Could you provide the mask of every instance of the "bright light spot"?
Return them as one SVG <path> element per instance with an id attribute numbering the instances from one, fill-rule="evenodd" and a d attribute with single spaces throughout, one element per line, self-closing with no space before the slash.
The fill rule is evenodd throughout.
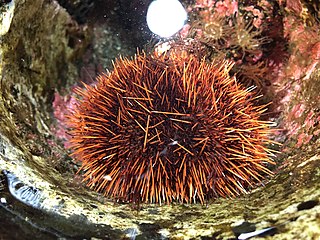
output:
<path id="1" fill-rule="evenodd" d="M 177 145 L 178 143 L 179 142 L 175 140 L 168 145 L 170 146 Z"/>
<path id="2" fill-rule="evenodd" d="M 147 18 L 146 16 L 148 26 L 151 31 L 156 34 L 162 37 L 169 37 L 173 35 L 179 31 L 184 25 L 187 18 L 187 13 L 180 2 L 177 0 L 154 0 L 149 6 L 147 13 Z"/>
<path id="3" fill-rule="evenodd" d="M 105 175 L 103 178 L 108 181 L 111 181 L 112 179 L 113 178 L 109 175 Z"/>

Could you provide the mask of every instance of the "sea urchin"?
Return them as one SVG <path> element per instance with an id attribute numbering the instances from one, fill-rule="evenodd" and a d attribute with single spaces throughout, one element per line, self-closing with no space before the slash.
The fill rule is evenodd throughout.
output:
<path id="1" fill-rule="evenodd" d="M 272 174 L 265 164 L 274 164 L 269 157 L 271 151 L 264 145 L 272 142 L 269 138 L 271 122 L 260 120 L 260 116 L 265 110 L 267 106 L 255 106 L 256 99 L 250 89 L 246 89 L 237 82 L 235 77 L 230 77 L 229 72 L 232 64 L 227 62 L 217 63 L 210 63 L 191 55 L 187 58 L 171 57 L 167 55 L 156 56 L 139 53 L 131 60 L 121 58 L 115 62 L 113 71 L 99 76 L 96 85 L 77 89 L 78 99 L 68 118 L 70 145 L 73 157 L 83 163 L 81 169 L 84 173 L 84 179 L 90 187 L 112 198 L 130 202 L 169 203 L 173 201 L 184 202 L 198 202 L 205 203 L 208 199 L 220 196 L 235 196 L 262 180 L 264 174 Z"/>

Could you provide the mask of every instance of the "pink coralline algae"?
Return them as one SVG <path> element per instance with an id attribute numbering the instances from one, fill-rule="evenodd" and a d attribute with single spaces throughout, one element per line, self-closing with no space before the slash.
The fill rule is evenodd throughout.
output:
<path id="1" fill-rule="evenodd" d="M 231 16 L 237 13 L 238 11 L 238 1 L 230 0 L 226 0 L 224 1 L 220 1 L 216 2 L 215 8 L 215 12 L 219 14 L 220 15 L 227 16 Z"/>
<path id="2" fill-rule="evenodd" d="M 250 6 L 243 8 L 247 11 L 253 12 L 252 13 L 254 17 L 253 20 L 253 26 L 254 26 L 259 29 L 261 27 L 262 27 L 263 20 L 265 17 L 263 12 L 253 6 Z"/>
<path id="3" fill-rule="evenodd" d="M 307 79 L 316 68 L 320 61 L 320 37 L 317 29 L 309 28 L 303 26 L 303 23 L 299 23 L 298 25 L 294 24 L 291 16 L 285 22 L 285 35 L 295 47 L 292 51 L 289 60 L 287 70 L 287 77 L 297 80 L 303 78 Z"/>
<path id="4" fill-rule="evenodd" d="M 55 134 L 56 137 L 62 140 L 66 140 L 68 139 L 68 135 L 66 133 L 66 128 L 65 124 L 67 112 L 71 109 L 73 109 L 73 107 L 76 101 L 74 97 L 71 95 L 67 95 L 63 96 L 56 92 L 54 96 L 53 107 L 54 111 L 53 113 L 57 122 L 54 126 L 51 127 L 51 131 Z"/>
<path id="5" fill-rule="evenodd" d="M 309 143 L 313 136 L 314 135 L 318 135 L 320 130 L 320 128 L 319 127 L 316 131 L 314 128 L 318 125 L 320 119 L 320 115 L 315 113 L 312 109 L 307 115 L 302 126 L 303 131 L 298 135 L 297 140 L 296 147 L 301 147 L 301 146 Z"/>
<path id="6" fill-rule="evenodd" d="M 221 1 L 203 0 L 197 0 L 195 5 L 192 7 L 188 7 L 189 11 L 195 11 L 196 9 L 200 9 L 202 10 L 198 13 L 204 21 L 205 22 L 209 22 L 211 18 L 215 18 L 217 16 L 224 16 L 222 17 L 228 16 L 232 16 L 238 13 L 238 1 L 230 0 Z"/>
<path id="7" fill-rule="evenodd" d="M 212 8 L 214 5 L 216 1 L 214 0 L 196 0 L 196 3 L 194 7 L 197 8 Z"/>
<path id="8" fill-rule="evenodd" d="M 286 8 L 288 11 L 292 11 L 294 13 L 299 15 L 302 11 L 302 5 L 300 0 L 286 0 Z"/>
<path id="9" fill-rule="evenodd" d="M 309 108 L 304 111 L 299 113 L 295 112 L 283 113 L 284 117 L 283 122 L 281 126 L 287 138 L 286 142 L 292 146 L 299 148 L 310 143 L 314 136 L 318 136 L 320 133 L 320 127 L 319 123 L 320 119 L 320 114 Z M 293 110 L 295 110 L 300 104 L 295 105 Z M 284 152 L 288 150 L 285 147 Z M 300 116 L 296 118 L 294 116 Z M 298 110 L 301 111 L 301 109 Z M 289 143 L 294 143 L 292 144 Z"/>

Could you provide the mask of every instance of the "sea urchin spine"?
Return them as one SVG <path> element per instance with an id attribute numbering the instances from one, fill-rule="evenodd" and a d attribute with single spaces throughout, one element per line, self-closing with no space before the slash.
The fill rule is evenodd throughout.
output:
<path id="1" fill-rule="evenodd" d="M 210 63 L 191 55 L 187 58 L 147 55 L 141 52 L 132 59 L 120 59 L 115 62 L 113 71 L 99 76 L 96 85 L 77 89 L 78 99 L 68 119 L 72 156 L 81 162 L 85 180 L 90 187 L 112 198 L 130 202 L 169 203 L 173 201 L 184 202 L 198 202 L 205 203 L 208 199 L 220 196 L 236 196 L 263 179 L 263 174 L 272 174 L 265 164 L 274 164 L 268 156 L 272 153 L 265 145 L 272 142 L 269 138 L 271 122 L 260 120 L 261 114 L 266 110 L 266 106 L 254 106 L 255 97 L 249 89 L 245 89 L 229 74 L 232 64 L 228 62 Z"/>

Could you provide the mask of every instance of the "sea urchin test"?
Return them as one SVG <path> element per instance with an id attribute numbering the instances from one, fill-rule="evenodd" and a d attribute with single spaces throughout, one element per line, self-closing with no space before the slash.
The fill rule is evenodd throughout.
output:
<path id="1" fill-rule="evenodd" d="M 77 100 L 69 115 L 68 120 L 72 156 L 82 163 L 81 170 L 87 185 L 113 199 L 128 202 L 163 203 L 179 202 L 194 203 L 198 202 L 203 203 L 213 198 L 239 195 L 262 180 L 264 174 L 273 174 L 266 166 L 274 163 L 270 158 L 272 151 L 265 145 L 273 142 L 269 138 L 272 122 L 260 120 L 261 114 L 266 111 L 266 106 L 256 106 L 256 98 L 250 89 L 242 87 L 235 78 L 228 75 L 232 65 L 228 62 L 210 63 L 193 55 L 186 57 L 159 55 L 149 55 L 139 52 L 133 59 L 119 59 L 115 62 L 113 71 L 99 76 L 96 84 L 77 89 Z"/>
<path id="2" fill-rule="evenodd" d="M 187 18 L 187 14 L 184 8 L 180 2 L 176 0 L 155 0 L 150 4 L 148 9 L 146 18 L 148 27 L 153 33 L 158 35 L 161 37 L 169 37 L 173 35 L 179 31 L 184 25 Z"/>

